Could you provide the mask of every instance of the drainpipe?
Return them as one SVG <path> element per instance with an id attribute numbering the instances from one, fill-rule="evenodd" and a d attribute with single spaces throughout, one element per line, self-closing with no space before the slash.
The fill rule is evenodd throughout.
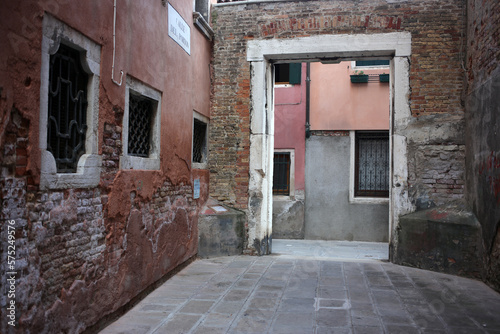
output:
<path id="1" fill-rule="evenodd" d="M 113 51 L 112 68 L 112 72 L 111 76 L 112 82 L 119 86 L 123 85 L 122 84 L 123 74 L 124 74 L 122 70 L 120 71 L 121 75 L 120 78 L 120 82 L 115 81 L 114 79 L 115 59 L 116 37 L 116 0 L 114 0 L 114 6 L 113 25 Z"/>
<path id="2" fill-rule="evenodd" d="M 306 138 L 307 140 L 310 136 L 310 90 L 310 64 L 311 63 L 307 62 L 306 67 L 306 125 L 305 123 L 306 129 Z"/>

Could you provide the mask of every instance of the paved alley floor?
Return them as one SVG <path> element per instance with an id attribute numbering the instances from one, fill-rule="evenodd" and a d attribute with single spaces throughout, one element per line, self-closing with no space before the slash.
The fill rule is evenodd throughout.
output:
<path id="1" fill-rule="evenodd" d="M 198 260 L 192 263 L 149 295 L 123 316 L 103 330 L 100 334 L 135 333 L 287 333 L 464 333 L 500 333 L 500 295 L 479 281 L 391 264 L 374 258 L 384 258 L 383 251 L 387 252 L 387 244 L 352 243 L 349 252 L 346 242 L 341 246 L 344 254 L 341 258 L 327 250 L 323 251 L 324 243 L 313 243 L 308 253 L 305 246 L 286 240 L 272 242 L 274 255 L 258 257 L 238 256 Z M 367 259 L 358 252 L 363 246 L 372 251 Z"/>

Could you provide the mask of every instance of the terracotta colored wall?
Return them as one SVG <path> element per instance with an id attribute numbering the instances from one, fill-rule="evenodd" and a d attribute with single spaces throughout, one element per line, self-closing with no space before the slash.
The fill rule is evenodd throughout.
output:
<path id="1" fill-rule="evenodd" d="M 338 64 L 311 63 L 311 97 L 310 118 L 311 130 L 389 130 L 389 84 L 376 82 L 364 83 L 351 83 L 350 75 L 355 73 L 349 61 Z M 362 69 L 365 74 L 374 74 L 389 73 L 389 69 Z"/>
<path id="2" fill-rule="evenodd" d="M 113 1 L 70 1 L 66 0 L 18 1 L 9 0 L 2 2 L 0 13 L 0 130 L 0 182 L 2 210 L 0 218 L 3 237 L 9 221 L 16 221 L 17 281 L 16 312 L 19 332 L 80 332 L 121 306 L 197 252 L 197 213 L 208 195 L 208 170 L 191 170 L 191 150 L 193 109 L 210 118 L 210 65 L 211 44 L 193 25 L 191 1 L 173 0 L 169 1 L 191 27 L 191 56 L 168 36 L 167 9 L 160 1 L 117 1 L 115 80 L 120 80 L 120 70 L 162 93 L 161 124 L 161 167 L 159 171 L 119 170 L 119 158 L 121 154 L 122 124 L 125 101 L 125 83 L 120 87 L 111 82 L 113 46 Z M 43 191 L 39 190 L 40 170 L 39 128 L 42 22 L 45 12 L 50 14 L 101 46 L 98 143 L 103 162 L 100 185 L 91 189 L 62 189 Z M 192 199 L 192 182 L 193 178 L 201 178 L 201 199 Z M 4 262 L 6 254 L 2 248 L 2 283 L 6 281 Z M 2 319 L 6 319 L 6 299 L 2 299 Z"/>
<path id="3" fill-rule="evenodd" d="M 275 89 L 275 130 L 274 147 L 278 149 L 295 149 L 295 190 L 304 190 L 305 149 L 305 134 L 306 112 L 306 88 L 305 84 L 306 70 L 306 64 L 302 63 L 302 82 L 300 85 L 286 86 L 277 86 Z"/>

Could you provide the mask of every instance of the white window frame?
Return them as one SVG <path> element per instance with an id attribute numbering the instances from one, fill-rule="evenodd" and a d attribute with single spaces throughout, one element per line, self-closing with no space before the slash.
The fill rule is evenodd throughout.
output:
<path id="1" fill-rule="evenodd" d="M 273 194 L 273 199 L 277 200 L 282 199 L 291 199 L 295 197 L 295 149 L 291 148 L 293 149 L 274 149 L 273 154 L 273 175 L 274 173 L 274 153 L 289 153 L 290 155 L 290 170 L 289 191 L 289 195 L 277 195 Z M 274 182 L 271 182 L 271 189 L 272 187 L 272 183 Z M 270 180 L 273 180 L 272 176 Z"/>
<path id="2" fill-rule="evenodd" d="M 41 190 L 52 189 L 83 188 L 95 187 L 99 185 L 102 159 L 98 152 L 98 128 L 100 65 L 101 46 L 77 31 L 46 13 L 43 19 L 42 53 L 41 70 L 40 103 L 39 146 L 41 153 L 41 167 L 40 186 Z M 58 173 L 55 159 L 51 152 L 47 150 L 48 99 L 50 60 L 50 56 L 57 52 L 61 43 L 65 44 L 81 52 L 81 60 L 82 66 L 89 76 L 87 90 L 87 129 L 85 145 L 86 152 L 79 159 L 76 173 Z"/>
<path id="3" fill-rule="evenodd" d="M 349 130 L 350 142 L 350 169 L 349 192 L 349 203 L 366 204 L 384 204 L 389 203 L 389 197 L 365 197 L 367 196 L 357 197 L 355 195 L 355 161 L 356 159 L 355 130 Z"/>
<path id="4" fill-rule="evenodd" d="M 192 134 L 191 158 L 191 160 L 193 169 L 208 169 L 208 141 L 210 128 L 209 123 L 209 118 L 195 111 L 193 111 Z M 205 146 L 203 150 L 202 158 L 202 162 L 193 162 L 194 134 L 194 123 L 195 119 L 202 122 L 206 125 L 205 140 Z"/>
<path id="5" fill-rule="evenodd" d="M 161 92 L 127 75 L 126 81 L 125 98 L 125 108 L 123 117 L 122 138 L 122 154 L 120 157 L 120 169 L 125 170 L 131 169 L 140 170 L 160 170 L 160 153 L 161 131 Z M 148 98 L 154 101 L 155 105 L 153 109 L 151 132 L 149 157 L 130 156 L 128 152 L 129 116 L 129 101 L 131 92 Z"/>

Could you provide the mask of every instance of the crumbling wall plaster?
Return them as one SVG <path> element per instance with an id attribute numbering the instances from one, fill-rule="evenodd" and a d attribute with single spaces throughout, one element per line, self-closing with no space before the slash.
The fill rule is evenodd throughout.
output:
<path id="1" fill-rule="evenodd" d="M 117 2 L 115 78 L 119 82 L 119 69 L 159 91 L 169 103 L 161 105 L 161 168 L 155 171 L 120 170 L 119 161 L 122 150 L 125 89 L 111 81 L 111 66 L 113 59 L 113 3 L 97 1 L 71 2 L 64 0 L 4 2 L 0 14 L 0 43 L 3 47 L 0 57 L 0 142 L 0 235 L 2 239 L 0 290 L 5 291 L 7 267 L 7 226 L 15 226 L 16 266 L 16 328 L 6 324 L 7 305 L 10 301 L 4 293 L 0 298 L 1 333 L 79 333 L 95 326 L 106 316 L 121 308 L 196 254 L 198 236 L 197 225 L 198 213 L 208 196 L 208 171 L 194 171 L 191 167 L 192 116 L 194 109 L 209 118 L 209 83 L 210 42 L 192 27 L 192 58 L 172 40 L 155 32 L 167 30 L 167 7 L 161 3 Z M 40 184 L 41 148 L 39 135 L 41 80 L 48 79 L 41 74 L 42 42 L 42 21 L 49 15 L 101 46 L 100 81 L 98 87 L 98 124 L 96 128 L 101 174 L 98 184 L 90 187 L 62 189 L 41 189 Z M 170 2 L 192 26 L 192 4 L 174 0 Z M 200 199 L 193 198 L 193 182 L 200 178 Z M 138 17 L 149 17 L 147 23 Z M 125 15 L 130 12 L 139 13 L 133 16 Z"/>

